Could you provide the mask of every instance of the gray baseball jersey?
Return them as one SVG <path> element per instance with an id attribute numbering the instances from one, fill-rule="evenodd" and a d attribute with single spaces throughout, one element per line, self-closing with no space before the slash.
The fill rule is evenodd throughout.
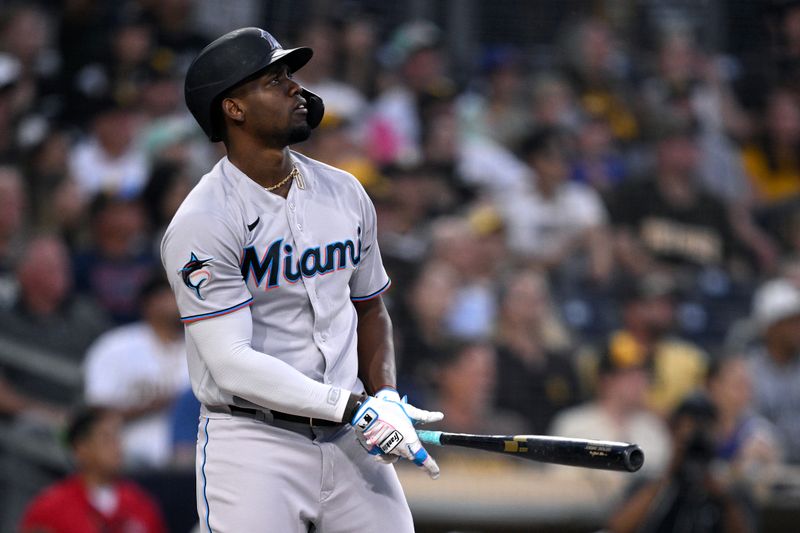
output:
<path id="1" fill-rule="evenodd" d="M 356 333 L 357 315 L 351 302 L 375 297 L 388 288 L 390 281 L 384 269 L 376 239 L 375 210 L 363 187 L 352 175 L 294 152 L 290 154 L 301 176 L 291 187 L 286 199 L 266 191 L 224 158 L 205 176 L 185 200 L 169 226 L 162 243 L 162 259 L 177 299 L 183 322 L 187 323 L 221 315 L 251 305 L 253 328 L 251 348 L 284 361 L 313 380 L 356 392 L 363 389 L 357 377 L 358 367 Z M 187 347 L 190 377 L 195 394 L 204 405 L 234 404 L 232 396 L 219 389 L 189 337 Z"/>
<path id="2" fill-rule="evenodd" d="M 300 172 L 285 199 L 264 190 L 224 157 L 192 191 L 177 212 L 162 241 L 162 257 L 185 324 L 218 317 L 251 305 L 252 335 L 250 345 L 257 357 L 276 357 L 313 380 L 330 385 L 321 403 L 342 405 L 342 390 L 363 391 L 358 375 L 357 314 L 351 302 L 376 297 L 390 286 L 377 245 L 374 207 L 360 184 L 349 174 L 292 152 L 292 161 Z M 259 420 L 234 415 L 229 406 L 242 400 L 217 385 L 193 338 L 202 338 L 204 356 L 216 358 L 217 351 L 208 349 L 220 331 L 227 332 L 228 322 L 208 336 L 200 336 L 196 329 L 187 336 L 187 350 L 192 388 L 202 404 L 197 450 L 197 502 L 201 531 L 209 533 L 264 531 L 338 533 L 383 531 L 387 522 L 398 532 L 413 532 L 412 517 L 392 465 L 376 463 L 357 442 L 352 426 L 344 425 L 330 428 L 274 419 L 269 411 L 261 411 Z M 258 381 L 249 376 L 241 376 L 241 380 Z"/>

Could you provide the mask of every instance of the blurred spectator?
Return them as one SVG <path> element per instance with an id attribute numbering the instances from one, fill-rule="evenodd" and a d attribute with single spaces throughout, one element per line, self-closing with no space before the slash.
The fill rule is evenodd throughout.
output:
<path id="1" fill-rule="evenodd" d="M 681 283 L 689 282 L 703 268 L 714 268 L 741 272 L 748 252 L 759 259 L 762 266 L 768 267 L 774 259 L 765 243 L 757 241 L 758 235 L 749 235 L 746 250 L 743 232 L 744 221 L 732 222 L 728 209 L 721 201 L 702 190 L 696 176 L 699 153 L 692 124 L 676 117 L 664 117 L 656 145 L 656 166 L 652 179 L 632 181 L 620 186 L 610 201 L 609 208 L 616 231 L 616 244 L 619 260 L 626 270 L 635 274 L 664 270 L 679 276 Z"/>
<path id="2" fill-rule="evenodd" d="M 367 138 L 370 155 L 377 161 L 383 163 L 414 164 L 422 162 L 422 137 L 424 124 L 420 122 L 420 100 L 426 96 L 440 97 L 453 94 L 454 88 L 445 71 L 445 58 L 441 49 L 441 31 L 429 21 L 416 21 L 406 24 L 397 30 L 383 52 L 384 62 L 397 77 L 378 96 L 374 105 L 373 116 L 367 128 Z"/>
<path id="3" fill-rule="evenodd" d="M 708 395 L 717 412 L 715 428 L 716 456 L 727 464 L 729 475 L 728 484 L 740 483 L 763 486 L 773 480 L 777 469 L 781 467 L 782 452 L 776 429 L 767 421 L 752 411 L 753 381 L 746 358 L 738 354 L 720 358 L 710 366 L 707 381 Z"/>
<path id="4" fill-rule="evenodd" d="M 126 421 L 122 436 L 125 462 L 130 465 L 153 467 L 165 466 L 171 458 L 170 411 L 175 398 L 189 386 L 183 331 L 174 297 L 166 279 L 156 275 L 144 285 L 140 292 L 139 303 L 143 320 L 111 330 L 100 337 L 88 350 L 85 368 L 85 399 L 88 404 L 117 409 Z"/>
<path id="5" fill-rule="evenodd" d="M 135 484 L 121 478 L 122 456 L 120 439 L 121 421 L 119 415 L 109 410 L 98 408 L 86 408 L 75 414 L 66 431 L 66 441 L 74 457 L 76 473 L 48 488 L 29 504 L 20 525 L 20 533 L 121 533 L 125 532 L 166 533 L 166 527 L 157 503 Z"/>
<path id="6" fill-rule="evenodd" d="M 75 296 L 72 290 L 72 270 L 67 249 L 62 241 L 56 237 L 44 235 L 32 238 L 26 245 L 15 271 L 20 289 L 18 298 L 12 307 L 0 313 L 0 351 L 2 355 L 0 383 L 0 408 L 4 415 L 16 416 L 30 414 L 49 423 L 60 420 L 64 408 L 80 398 L 80 367 L 87 347 L 108 325 L 104 316 L 92 302 Z"/>
<path id="7" fill-rule="evenodd" d="M 793 0 L 776 0 L 772 2 L 771 10 L 774 16 L 772 27 L 773 33 L 770 44 L 773 48 L 770 63 L 772 79 L 766 80 L 759 80 L 762 86 L 770 82 L 774 85 L 786 86 L 800 96 L 800 4 Z M 758 58 L 763 61 L 763 56 Z"/>
<path id="8" fill-rule="evenodd" d="M 140 97 L 140 110 L 145 115 L 146 120 L 157 121 L 183 116 L 183 78 L 175 71 L 175 67 L 169 59 L 158 63 L 157 58 L 153 58 L 142 74 L 143 80 L 141 89 L 138 93 Z"/>
<path id="9" fill-rule="evenodd" d="M 556 415 L 550 428 L 550 434 L 566 437 L 596 439 L 637 443 L 646 452 L 646 459 L 640 473 L 634 475 L 634 479 L 659 475 L 664 469 L 668 460 L 670 438 L 666 427 L 661 419 L 646 409 L 646 394 L 652 380 L 651 363 L 640 353 L 628 346 L 613 341 L 604 347 L 598 366 L 598 380 L 595 397 L 583 405 L 566 409 Z M 564 476 L 576 476 L 589 480 L 608 502 L 619 496 L 627 483 L 627 477 L 612 472 L 559 467 Z"/>
<path id="10" fill-rule="evenodd" d="M 362 172 L 352 172 L 366 187 L 370 185 L 368 173 L 364 172 L 366 165 L 373 165 L 363 152 L 362 146 L 356 142 L 350 130 L 351 124 L 346 116 L 338 114 L 334 111 L 328 112 L 326 100 L 326 111 L 320 126 L 311 138 L 298 147 L 301 152 L 311 157 L 328 164 L 349 171 L 357 170 Z"/>
<path id="11" fill-rule="evenodd" d="M 697 140 L 700 146 L 700 160 L 698 164 L 698 173 L 708 192 L 726 201 L 745 201 L 750 195 L 750 188 L 737 154 L 738 150 L 730 139 L 744 139 L 751 131 L 750 121 L 736 99 L 729 82 L 731 67 L 726 67 L 721 57 L 707 55 L 701 50 L 689 29 L 689 23 L 674 23 L 661 33 L 659 44 L 656 73 L 642 84 L 645 118 L 656 121 L 666 112 L 688 121 L 695 121 L 698 125 Z M 658 126 L 650 123 L 650 129 Z"/>
<path id="12" fill-rule="evenodd" d="M 632 100 L 630 96 L 631 90 L 628 78 L 630 74 L 627 60 L 619 43 L 607 23 L 598 18 L 584 20 L 568 29 L 563 38 L 563 49 L 567 65 L 567 73 L 577 93 L 577 98 L 582 108 L 587 114 L 606 117 L 615 138 L 621 141 L 633 141 L 639 134 L 639 126 L 630 104 Z"/>
<path id="13" fill-rule="evenodd" d="M 14 162 L 17 155 L 15 120 L 19 111 L 16 106 L 16 97 L 18 84 L 22 70 L 20 62 L 10 54 L 0 53 L 0 162 L 8 163 Z"/>
<path id="14" fill-rule="evenodd" d="M 105 194 L 99 194 L 90 205 L 91 243 L 75 255 L 74 262 L 77 290 L 92 296 L 101 307 L 118 323 L 129 322 L 138 319 L 137 296 L 142 286 L 157 265 L 145 233 L 145 215 L 139 201 L 115 197 Z"/>
<path id="15" fill-rule="evenodd" d="M 764 204 L 774 204 L 797 198 L 800 194 L 800 106 L 797 95 L 784 88 L 776 88 L 769 93 L 763 115 L 763 127 L 760 135 L 744 148 L 742 152 L 743 163 L 751 181 L 758 201 Z"/>
<path id="16" fill-rule="evenodd" d="M 110 57 L 105 58 L 104 65 L 108 72 L 109 82 L 108 94 L 127 104 L 133 104 L 138 100 L 147 63 L 153 53 L 154 41 L 153 28 L 144 17 L 132 10 L 120 10 L 119 21 L 110 37 L 110 46 L 106 49 Z"/>
<path id="17" fill-rule="evenodd" d="M 177 395 L 170 413 L 170 434 L 171 460 L 176 466 L 194 468 L 196 456 L 196 449 L 198 433 L 198 423 L 201 405 L 189 386 Z"/>
<path id="18" fill-rule="evenodd" d="M 581 117 L 584 112 L 581 108 L 573 89 L 568 80 L 559 73 L 546 71 L 536 74 L 533 78 L 531 86 L 531 115 L 535 126 L 539 128 L 557 128 L 572 131 L 579 128 Z"/>
<path id="19" fill-rule="evenodd" d="M 344 16 L 341 38 L 342 38 L 339 76 L 344 82 L 358 90 L 360 94 L 371 99 L 375 96 L 378 66 L 374 50 L 379 49 L 378 36 L 378 21 L 366 10 L 352 10 Z"/>
<path id="20" fill-rule="evenodd" d="M 545 434 L 550 425 L 551 419 L 557 411 L 575 404 L 579 400 L 580 388 L 574 367 L 568 333 L 558 319 L 549 296 L 545 277 L 531 270 L 513 273 L 505 289 L 500 311 L 495 342 L 498 353 L 498 383 L 502 384 L 497 391 L 497 406 L 527 419 L 527 432 Z"/>
<path id="21" fill-rule="evenodd" d="M 754 405 L 756 411 L 776 426 L 785 448 L 787 462 L 800 463 L 800 411 L 797 407 L 800 403 L 800 288 L 785 279 L 774 279 L 763 284 L 753 297 L 753 317 L 761 333 L 762 342 L 752 349 L 750 370 L 753 381 Z"/>
<path id="22" fill-rule="evenodd" d="M 58 83 L 59 69 L 60 65 L 57 51 L 50 48 L 53 34 L 52 22 L 46 11 L 34 2 L 8 2 L 0 23 L 0 47 L 19 61 L 20 69 L 12 101 L 19 134 L 17 141 L 21 144 L 27 144 L 26 134 L 32 133 L 30 127 L 41 120 L 55 118 L 62 110 L 63 103 L 59 95 L 61 88 Z"/>
<path id="23" fill-rule="evenodd" d="M 337 79 L 339 66 L 337 62 L 341 55 L 340 47 L 343 43 L 338 28 L 331 22 L 319 20 L 312 22 L 304 27 L 298 40 L 314 50 L 314 57 L 298 74 L 299 82 L 311 91 L 319 95 L 324 100 L 326 113 L 330 112 L 351 124 L 360 124 L 367 110 L 367 102 L 365 98 L 355 87 Z"/>
<path id="24" fill-rule="evenodd" d="M 50 129 L 44 134 L 43 138 L 26 152 L 24 165 L 30 199 L 30 220 L 34 226 L 67 233 L 71 230 L 78 232 L 77 226 L 81 221 L 77 220 L 83 215 L 83 200 L 75 193 L 73 202 L 67 193 L 70 189 L 78 191 L 68 178 L 68 160 L 71 143 L 70 137 L 64 130 Z"/>
<path id="25" fill-rule="evenodd" d="M 156 2 L 146 2 L 146 8 L 154 23 L 156 46 L 154 54 L 157 61 L 167 58 L 172 58 L 178 72 L 185 73 L 190 63 L 208 43 L 208 39 L 195 29 L 193 25 L 193 15 L 196 3 L 191 0 L 160 0 Z"/>
<path id="26" fill-rule="evenodd" d="M 460 135 L 474 136 L 480 139 L 489 138 L 509 149 L 514 150 L 518 148 L 518 144 L 531 125 L 531 119 L 519 111 L 526 106 L 523 97 L 524 82 L 521 52 L 509 46 L 493 46 L 483 51 L 480 68 L 481 78 L 485 85 L 463 95 L 458 99 L 458 112 Z"/>
<path id="27" fill-rule="evenodd" d="M 600 282 L 608 281 L 612 267 L 611 244 L 606 211 L 597 193 L 586 185 L 569 181 L 569 163 L 563 134 L 554 129 L 546 128 L 535 132 L 523 142 L 521 150 L 524 160 L 531 167 L 530 185 L 523 195 L 514 193 L 498 198 L 498 207 L 504 214 L 508 230 L 508 246 L 515 255 L 527 264 L 563 273 L 574 271 L 573 279 L 590 279 Z"/>
<path id="28" fill-rule="evenodd" d="M 378 229 L 382 255 L 388 269 L 394 271 L 391 278 L 402 283 L 411 281 L 417 265 L 424 260 L 428 250 L 430 235 L 429 222 L 438 216 L 453 209 L 453 205 L 457 203 L 454 192 L 437 169 L 426 166 L 405 168 L 394 167 L 387 170 L 385 177 L 379 174 L 375 176 L 367 169 L 359 174 L 359 178 L 368 190 L 375 191 L 376 210 L 381 221 Z"/>
<path id="29" fill-rule="evenodd" d="M 20 248 L 23 244 L 24 222 L 24 214 L 26 206 L 26 196 L 21 176 L 14 167 L 0 167 L 0 309 L 5 309 L 13 302 L 17 289 L 17 283 L 14 276 L 13 268 Z"/>
<path id="30" fill-rule="evenodd" d="M 101 62 L 107 58 L 119 13 L 125 11 L 125 6 L 132 5 L 119 3 L 113 4 L 70 0 L 63 3 L 63 9 L 57 12 L 58 20 L 58 47 L 62 64 L 62 90 L 66 99 L 66 105 L 62 117 L 69 122 L 83 123 L 86 118 L 83 114 L 86 97 L 97 97 L 107 89 L 107 78 L 93 69 L 84 70 L 84 67 Z"/>
<path id="31" fill-rule="evenodd" d="M 162 238 L 167 226 L 180 205 L 190 191 L 192 186 L 191 181 L 184 167 L 176 162 L 164 161 L 155 164 L 151 170 L 147 184 L 142 193 L 141 199 L 148 219 L 149 233 L 152 237 L 151 241 L 152 253 L 157 254 Z"/>
<path id="32" fill-rule="evenodd" d="M 91 130 L 91 135 L 74 146 L 70 154 L 69 165 L 70 176 L 74 179 L 84 198 L 90 198 L 99 193 L 107 193 L 129 198 L 139 194 L 145 183 L 147 175 L 147 162 L 142 151 L 133 143 L 136 130 L 136 120 L 132 109 L 118 105 L 113 99 L 102 99 L 93 103 Z"/>
<path id="33" fill-rule="evenodd" d="M 577 153 L 571 168 L 571 180 L 589 185 L 599 192 L 602 196 L 608 196 L 612 190 L 626 178 L 627 172 L 625 159 L 615 146 L 610 126 L 603 117 L 588 117 L 581 125 L 576 135 L 577 139 L 576 147 Z"/>
<path id="34" fill-rule="evenodd" d="M 495 273 L 505 257 L 502 237 L 498 238 L 489 228 L 485 229 L 473 224 L 467 217 L 439 217 L 433 224 L 430 254 L 434 260 L 442 260 L 457 271 L 456 287 L 452 305 L 445 319 L 446 335 L 464 339 L 488 339 L 493 331 L 497 312 L 496 279 Z M 495 249 L 500 244 L 500 250 Z"/>
<path id="35" fill-rule="evenodd" d="M 664 475 L 658 479 L 642 483 L 632 489 L 626 500 L 619 505 L 609 521 L 608 529 L 614 533 L 633 533 L 638 531 L 695 533 L 712 532 L 740 533 L 756 531 L 755 516 L 749 500 L 737 491 L 727 487 L 716 479 L 711 465 L 714 454 L 713 425 L 716 419 L 716 409 L 705 396 L 699 395 L 685 399 L 671 415 L 670 424 L 673 446 L 670 464 Z"/>
<path id="36" fill-rule="evenodd" d="M 676 290 L 674 282 L 667 276 L 656 273 L 625 281 L 620 290 L 619 299 L 622 322 L 621 328 L 610 336 L 609 342 L 613 349 L 645 358 L 654 375 L 647 392 L 647 405 L 655 411 L 665 417 L 689 393 L 703 385 L 708 363 L 706 354 L 697 346 L 675 334 Z"/>
<path id="37" fill-rule="evenodd" d="M 447 431 L 483 434 L 517 434 L 525 431 L 524 421 L 514 414 L 497 409 L 495 402 L 495 396 L 497 385 L 497 355 L 491 344 L 469 342 L 453 344 L 440 351 L 436 361 L 436 399 L 428 403 L 436 409 L 447 413 Z"/>
<path id="38" fill-rule="evenodd" d="M 439 261 L 432 261 L 425 264 L 405 295 L 403 308 L 408 311 L 398 317 L 397 323 L 399 335 L 398 364 L 400 379 L 410 379 L 420 382 L 418 386 L 432 379 L 432 368 L 450 338 L 446 325 L 446 321 L 452 308 L 458 284 L 458 272 L 446 263 Z M 407 390 L 405 385 L 401 390 Z"/>

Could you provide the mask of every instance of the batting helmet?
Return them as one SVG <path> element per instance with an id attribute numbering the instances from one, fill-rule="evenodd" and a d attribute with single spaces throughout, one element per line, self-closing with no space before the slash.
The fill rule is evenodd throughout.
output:
<path id="1" fill-rule="evenodd" d="M 220 37 L 204 48 L 191 64 L 186 75 L 184 91 L 187 106 L 194 117 L 211 141 L 221 141 L 221 109 L 217 109 L 224 93 L 238 84 L 277 62 L 284 62 L 292 72 L 297 71 L 309 61 L 313 54 L 312 49 L 307 47 L 284 49 L 272 35 L 260 28 L 250 27 L 232 31 Z M 324 112 L 324 105 L 321 98 L 302 87 L 301 94 L 306 99 L 307 117 L 308 124 L 312 129 L 319 125 Z"/>

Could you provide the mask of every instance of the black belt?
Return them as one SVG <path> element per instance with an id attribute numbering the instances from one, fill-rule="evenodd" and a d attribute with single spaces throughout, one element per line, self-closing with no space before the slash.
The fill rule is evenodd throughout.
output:
<path id="1" fill-rule="evenodd" d="M 267 414 L 271 414 L 272 418 L 279 420 L 301 424 L 308 426 L 318 426 L 332 427 L 344 425 L 342 423 L 323 419 L 317 419 L 280 412 L 272 410 L 262 410 L 251 408 L 246 408 L 233 405 L 228 405 L 232 415 L 246 417 L 266 422 L 267 420 Z"/>

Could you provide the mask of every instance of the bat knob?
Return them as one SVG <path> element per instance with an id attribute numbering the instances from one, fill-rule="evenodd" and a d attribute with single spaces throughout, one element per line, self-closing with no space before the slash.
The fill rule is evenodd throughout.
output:
<path id="1" fill-rule="evenodd" d="M 629 472 L 635 472 L 639 470 L 644 463 L 644 452 L 636 445 L 632 445 L 627 449 L 625 450 L 624 457 L 624 465 Z"/>

